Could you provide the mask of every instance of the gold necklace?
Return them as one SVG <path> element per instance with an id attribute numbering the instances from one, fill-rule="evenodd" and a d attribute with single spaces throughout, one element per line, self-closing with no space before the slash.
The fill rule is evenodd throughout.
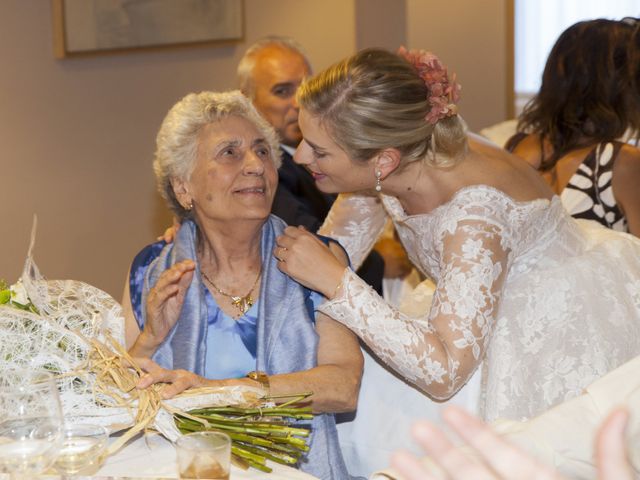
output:
<path id="1" fill-rule="evenodd" d="M 201 272 L 204 278 L 218 293 L 231 299 L 232 305 L 238 309 L 241 313 L 243 315 L 252 307 L 255 302 L 251 295 L 256 286 L 261 275 L 261 267 L 257 276 L 251 288 L 247 294 L 243 296 L 236 296 L 225 292 L 215 285 L 213 281 L 201 270 Z"/>

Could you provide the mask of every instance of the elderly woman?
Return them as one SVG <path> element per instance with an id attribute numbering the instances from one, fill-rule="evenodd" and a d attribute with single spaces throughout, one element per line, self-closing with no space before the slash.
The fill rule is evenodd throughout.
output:
<path id="1" fill-rule="evenodd" d="M 171 395 L 193 386 L 242 385 L 261 386 L 275 395 L 312 391 L 312 407 L 319 415 L 314 418 L 311 449 L 302 469 L 323 479 L 349 478 L 338 446 L 333 413 L 355 409 L 362 370 L 362 358 L 356 338 L 347 328 L 321 314 L 314 314 L 314 306 L 322 297 L 285 276 L 277 267 L 278 260 L 272 254 L 276 238 L 285 228 L 285 222 L 269 214 L 277 183 L 278 144 L 275 133 L 240 92 L 215 93 L 203 92 L 186 96 L 169 111 L 158 133 L 154 168 L 161 193 L 183 224 L 172 244 L 159 242 L 144 249 L 133 262 L 123 300 L 126 313 L 126 342 L 132 356 L 152 358 L 155 362 L 142 362 L 148 373 L 141 386 L 160 381 L 171 384 L 164 394 Z M 331 248 L 347 262 L 339 246 L 330 243 Z"/>

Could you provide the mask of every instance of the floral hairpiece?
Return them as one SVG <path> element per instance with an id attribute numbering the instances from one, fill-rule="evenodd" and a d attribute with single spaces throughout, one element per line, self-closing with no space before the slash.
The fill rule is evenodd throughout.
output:
<path id="1" fill-rule="evenodd" d="M 403 46 L 398 49 L 398 54 L 407 60 L 413 65 L 424 82 L 428 90 L 428 99 L 431 109 L 425 117 L 426 121 L 431 124 L 437 123 L 440 119 L 455 115 L 457 114 L 457 107 L 456 103 L 459 102 L 461 86 L 455 81 L 456 77 L 454 73 L 449 80 L 446 67 L 440 62 L 437 56 L 430 52 L 423 50 L 408 50 Z"/>

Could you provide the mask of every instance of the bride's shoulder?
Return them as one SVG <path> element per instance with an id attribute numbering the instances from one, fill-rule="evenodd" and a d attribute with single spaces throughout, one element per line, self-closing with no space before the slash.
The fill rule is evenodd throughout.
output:
<path id="1" fill-rule="evenodd" d="M 454 192 L 449 201 L 441 206 L 446 207 L 467 210 L 475 210 L 480 207 L 486 209 L 491 209 L 514 203 L 516 201 L 505 192 L 491 185 L 485 184 L 476 184 L 463 187 Z"/>
<path id="2" fill-rule="evenodd" d="M 472 220 L 478 222 L 484 222 L 496 225 L 500 225 L 506 229 L 510 229 L 514 225 L 520 224 L 523 219 L 530 216 L 536 211 L 548 209 L 553 200 L 545 198 L 523 201 L 517 200 L 502 190 L 490 185 L 478 184 L 464 187 L 458 190 L 448 202 L 440 206 L 434 212 L 440 219 L 440 223 L 444 228 L 449 230 L 462 221 Z"/>

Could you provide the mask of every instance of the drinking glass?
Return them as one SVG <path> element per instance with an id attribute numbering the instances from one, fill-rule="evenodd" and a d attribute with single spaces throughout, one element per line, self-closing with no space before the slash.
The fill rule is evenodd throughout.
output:
<path id="1" fill-rule="evenodd" d="M 108 432 L 106 428 L 102 426 L 90 424 L 77 424 L 75 425 L 66 425 L 63 430 L 61 446 L 54 464 L 54 469 L 62 475 L 63 479 L 67 479 L 85 469 L 99 465 L 106 447 L 108 438 Z"/>
<path id="2" fill-rule="evenodd" d="M 220 432 L 205 431 L 190 433 L 178 438 L 176 445 L 177 459 L 179 478 L 183 480 L 190 479 L 229 480 L 231 449 L 231 441 L 229 436 Z"/>
<path id="3" fill-rule="evenodd" d="M 63 420 L 57 386 L 51 374 L 44 371 L 11 368 L 0 372 L 0 471 L 8 472 L 12 480 L 29 479 L 42 472 L 52 464 L 58 451 L 60 444 Z"/>

